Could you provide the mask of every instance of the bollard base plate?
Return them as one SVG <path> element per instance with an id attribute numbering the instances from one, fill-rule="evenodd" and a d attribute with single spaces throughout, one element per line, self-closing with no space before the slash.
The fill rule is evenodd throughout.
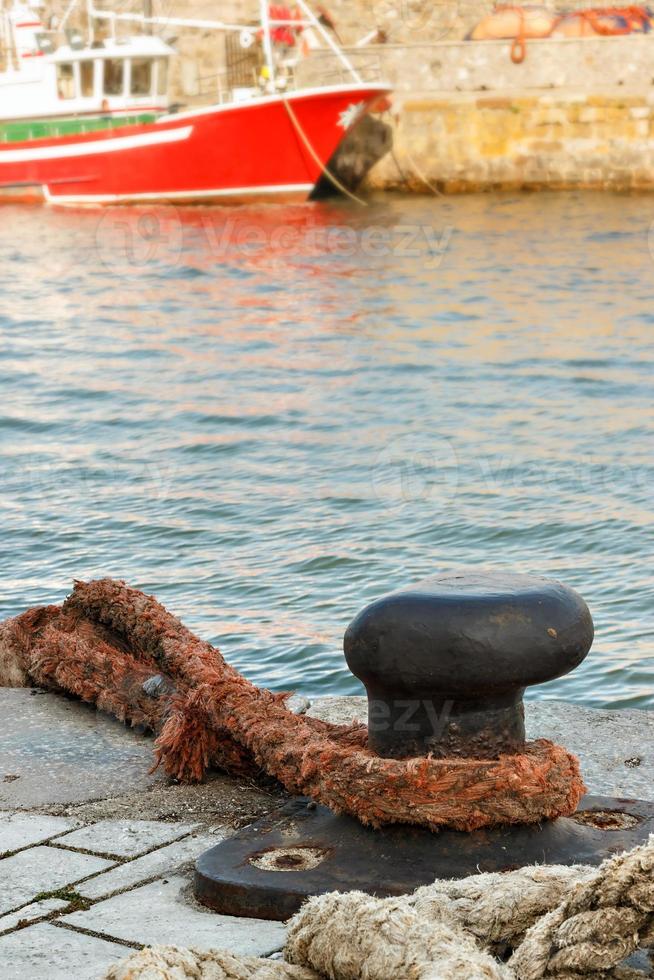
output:
<path id="1" fill-rule="evenodd" d="M 464 833 L 445 830 L 435 834 L 421 828 L 396 825 L 373 831 L 349 816 L 336 816 L 330 811 L 305 799 L 294 800 L 201 855 L 196 864 L 195 895 L 202 904 L 222 914 L 283 921 L 293 915 L 308 897 L 332 891 L 360 890 L 379 897 L 405 894 L 438 878 L 455 879 L 482 872 L 508 871 L 533 864 L 600 864 L 604 859 L 645 842 L 654 831 L 654 803 L 586 795 L 575 816 L 528 826 L 514 826 Z"/>

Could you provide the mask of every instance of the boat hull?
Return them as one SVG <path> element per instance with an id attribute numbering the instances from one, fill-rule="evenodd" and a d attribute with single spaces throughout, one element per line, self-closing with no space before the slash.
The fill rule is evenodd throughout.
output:
<path id="1" fill-rule="evenodd" d="M 97 205 L 151 201 L 177 203 L 212 202 L 237 202 L 245 200 L 307 199 L 329 160 L 349 130 L 389 92 L 386 86 L 361 84 L 292 92 L 284 96 L 264 96 L 240 103 L 209 107 L 162 117 L 155 122 L 64 136 L 0 143 L 0 200 L 41 200 L 60 205 Z"/>

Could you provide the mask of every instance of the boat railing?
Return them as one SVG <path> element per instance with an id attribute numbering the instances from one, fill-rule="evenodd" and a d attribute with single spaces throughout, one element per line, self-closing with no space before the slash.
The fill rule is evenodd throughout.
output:
<path id="1" fill-rule="evenodd" d="M 221 104 L 236 101 L 255 94 L 279 94 L 311 87 L 343 84 L 352 81 L 347 69 L 330 52 L 323 49 L 314 49 L 307 55 L 289 56 L 277 62 L 275 78 L 271 79 L 266 70 L 266 63 L 260 46 L 253 46 L 243 49 L 232 35 L 225 36 L 224 66 L 198 76 L 194 97 L 206 101 L 214 101 Z M 379 54 L 369 49 L 362 53 L 356 52 L 356 70 L 362 82 L 378 83 L 382 81 L 382 64 Z"/>
<path id="2" fill-rule="evenodd" d="M 284 92 L 293 91 L 300 87 L 297 83 L 295 66 L 287 66 L 282 75 L 278 69 L 274 85 L 261 71 L 262 65 L 257 66 L 253 64 L 248 74 L 243 73 L 237 80 L 228 66 L 197 77 L 197 88 L 193 94 L 195 98 L 221 104 L 243 100 L 252 95 L 271 94 L 280 94 Z"/>
<path id="3" fill-rule="evenodd" d="M 361 82 L 362 80 L 352 62 L 339 46 L 321 20 L 312 10 L 305 0 L 296 0 L 299 16 L 290 18 L 271 16 L 270 0 L 259 0 L 259 15 L 257 28 L 250 23 L 229 23 L 218 21 L 168 17 L 157 17 L 99 9 L 94 5 L 93 0 L 87 0 L 87 9 L 90 22 L 103 22 L 108 25 L 110 33 L 115 36 L 120 24 L 136 24 L 146 31 L 156 26 L 169 28 L 184 27 L 191 29 L 210 30 L 237 35 L 242 43 L 245 37 L 254 39 L 259 35 L 267 77 L 274 88 L 280 65 L 275 53 L 274 35 L 279 29 L 288 28 L 292 30 L 311 29 L 340 64 L 350 81 Z M 70 0 L 72 6 L 81 0 Z"/>

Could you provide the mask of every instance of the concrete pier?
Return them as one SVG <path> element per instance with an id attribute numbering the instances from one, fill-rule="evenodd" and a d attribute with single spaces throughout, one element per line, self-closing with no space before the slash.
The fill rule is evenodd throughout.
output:
<path id="1" fill-rule="evenodd" d="M 286 796 L 270 781 L 250 783 L 215 774 L 203 785 L 186 787 L 170 783 L 161 773 L 147 774 L 152 762 L 152 739 L 126 728 L 85 704 L 37 690 L 0 690 L 0 895 L 0 956 L 5 980 L 46 977 L 50 980 L 98 980 L 110 965 L 142 946 L 163 943 L 210 948 L 220 947 L 241 953 L 272 957 L 284 946 L 284 925 L 220 916 L 201 908 L 192 897 L 192 867 L 200 853 L 281 804 Z M 552 700 L 526 704 L 528 736 L 554 738 L 578 754 L 591 793 L 647 799 L 654 784 L 654 712 L 633 710 L 604 712 Z M 317 698 L 310 703 L 298 698 L 294 709 L 338 724 L 366 716 L 366 698 Z"/>

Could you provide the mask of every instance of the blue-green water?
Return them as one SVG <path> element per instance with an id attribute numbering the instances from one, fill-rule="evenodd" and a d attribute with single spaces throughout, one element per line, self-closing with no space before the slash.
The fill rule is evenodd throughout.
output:
<path id="1" fill-rule="evenodd" d="M 0 384 L 2 618 L 34 604 L 61 600 L 75 579 L 112 575 L 152 592 L 259 684 L 311 693 L 359 691 L 339 652 L 348 620 L 371 598 L 437 571 L 474 565 L 501 566 L 558 577 L 584 594 L 595 617 L 597 636 L 591 656 L 575 674 L 543 687 L 539 694 L 597 705 L 654 706 L 652 420 L 654 249 L 654 198 L 589 195 L 381 199 L 364 208 L 336 203 L 288 207 L 100 212 L 5 208 L 0 211 Z"/>

